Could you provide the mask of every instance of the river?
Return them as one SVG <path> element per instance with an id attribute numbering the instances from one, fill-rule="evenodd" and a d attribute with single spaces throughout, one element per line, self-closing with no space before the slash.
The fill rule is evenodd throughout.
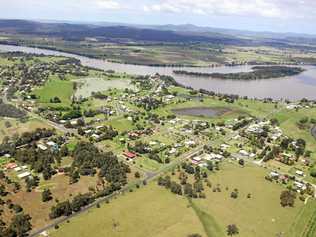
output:
<path id="1" fill-rule="evenodd" d="M 114 70 L 118 72 L 139 75 L 145 75 L 157 73 L 164 75 L 169 75 L 174 77 L 176 81 L 186 86 L 189 86 L 195 89 L 204 89 L 220 93 L 231 94 L 237 94 L 241 96 L 247 96 L 251 98 L 272 98 L 277 100 L 280 99 L 299 100 L 303 98 L 312 99 L 316 99 L 316 67 L 310 66 L 303 66 L 307 70 L 298 75 L 294 76 L 277 79 L 254 80 L 250 81 L 213 79 L 209 78 L 200 78 L 191 76 L 179 75 L 173 74 L 173 70 L 178 70 L 174 67 L 164 67 L 144 66 L 113 63 L 100 59 L 93 59 L 73 54 L 50 50 L 28 47 L 20 46 L 0 45 L 0 51 L 19 51 L 27 53 L 72 57 L 80 60 L 83 65 L 105 70 Z M 241 72 L 245 72 L 250 71 L 252 66 L 244 65 L 244 66 L 208 68 L 182 67 L 180 70 L 192 71 L 205 73 L 218 72 L 222 73 Z"/>

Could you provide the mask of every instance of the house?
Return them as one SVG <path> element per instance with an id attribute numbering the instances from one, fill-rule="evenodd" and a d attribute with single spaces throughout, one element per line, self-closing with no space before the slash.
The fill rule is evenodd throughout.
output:
<path id="1" fill-rule="evenodd" d="M 197 157 L 193 157 L 192 160 L 198 163 L 202 161 L 202 158 L 199 156 L 195 156 Z"/>
<path id="2" fill-rule="evenodd" d="M 219 154 L 212 153 L 210 154 L 206 154 L 202 155 L 202 158 L 205 160 L 209 161 L 214 160 L 221 161 L 223 158 L 223 156 Z"/>
<path id="3" fill-rule="evenodd" d="M 56 146 L 56 143 L 52 141 L 50 141 L 46 143 L 47 145 L 52 147 Z"/>
<path id="4" fill-rule="evenodd" d="M 169 152 L 169 154 L 174 154 L 178 151 L 177 150 L 176 148 L 172 148 Z"/>
<path id="5" fill-rule="evenodd" d="M 244 150 L 240 150 L 239 153 L 241 156 L 248 157 L 249 155 L 249 153 L 248 152 Z"/>
<path id="6" fill-rule="evenodd" d="M 77 126 L 78 124 L 78 120 L 73 120 L 69 123 L 73 126 Z"/>
<path id="7" fill-rule="evenodd" d="M 127 151 L 126 150 L 123 154 L 126 158 L 131 159 L 135 159 L 137 155 L 135 153 Z"/>
<path id="8" fill-rule="evenodd" d="M 195 145 L 196 144 L 195 141 L 189 140 L 190 141 L 186 141 L 185 144 L 186 146 L 191 147 Z"/>
<path id="9" fill-rule="evenodd" d="M 226 144 L 221 144 L 221 146 L 220 146 L 222 150 L 227 150 L 230 146 Z"/>
<path id="10" fill-rule="evenodd" d="M 22 179 L 27 177 L 31 175 L 31 173 L 29 172 L 26 172 L 22 173 L 16 176 L 19 178 Z"/>
<path id="11" fill-rule="evenodd" d="M 306 185 L 305 184 L 301 182 L 295 181 L 294 183 L 295 187 L 299 189 L 304 190 L 306 189 Z"/>
<path id="12" fill-rule="evenodd" d="M 90 136 L 96 140 L 98 140 L 100 137 L 100 135 L 96 134 L 92 134 L 94 135 Z"/>
<path id="13" fill-rule="evenodd" d="M 130 139 L 134 139 L 139 138 L 140 135 L 138 133 L 134 132 L 129 132 L 128 135 Z"/>
<path id="14" fill-rule="evenodd" d="M 7 169 L 13 169 L 17 167 L 17 164 L 13 163 L 9 163 L 4 167 Z"/>
<path id="15" fill-rule="evenodd" d="M 191 160 L 192 164 L 197 165 L 199 164 L 199 162 L 195 160 L 191 159 L 193 160 Z"/>
<path id="16" fill-rule="evenodd" d="M 291 104 L 285 107 L 290 110 L 291 110 L 299 108 L 301 108 L 301 106 L 296 104 Z"/>
<path id="17" fill-rule="evenodd" d="M 285 175 L 281 175 L 279 179 L 281 182 L 286 183 L 288 182 L 289 178 L 289 177 Z"/>
<path id="18" fill-rule="evenodd" d="M 271 178 L 279 178 L 279 173 L 275 172 L 276 171 L 271 171 L 273 172 L 269 172 L 271 173 L 269 174 Z"/>
<path id="19" fill-rule="evenodd" d="M 94 132 L 90 129 L 83 132 L 88 135 Z"/>
<path id="20" fill-rule="evenodd" d="M 58 144 L 54 143 L 56 142 L 50 141 L 46 143 L 51 149 L 53 151 L 58 151 L 59 149 L 59 148 Z"/>
<path id="21" fill-rule="evenodd" d="M 295 173 L 297 174 L 295 175 L 304 176 L 304 172 L 299 170 L 298 169 Z"/>
<path id="22" fill-rule="evenodd" d="M 207 164 L 204 162 L 197 165 L 202 168 L 204 167 L 207 167 Z"/>
<path id="23" fill-rule="evenodd" d="M 153 146 L 157 145 L 157 142 L 155 141 L 151 141 L 150 140 L 149 145 Z"/>
<path id="24" fill-rule="evenodd" d="M 47 147 L 46 146 L 42 144 L 38 144 L 37 147 L 42 150 L 45 151 L 47 150 Z"/>
<path id="25" fill-rule="evenodd" d="M 13 171 L 19 172 L 23 169 L 21 167 L 17 167 L 13 169 L 15 170 Z"/>

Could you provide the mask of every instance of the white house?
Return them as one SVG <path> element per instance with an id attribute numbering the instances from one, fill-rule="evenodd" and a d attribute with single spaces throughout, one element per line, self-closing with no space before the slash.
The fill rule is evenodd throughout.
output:
<path id="1" fill-rule="evenodd" d="M 18 172 L 22 170 L 22 168 L 21 167 L 17 167 L 13 169 L 15 170 L 14 171 Z"/>
<path id="2" fill-rule="evenodd" d="M 247 157 L 249 156 L 249 153 L 248 152 L 244 150 L 240 150 L 239 153 L 241 155 Z"/>
<path id="3" fill-rule="evenodd" d="M 29 172 L 26 172 L 22 173 L 16 176 L 19 178 L 22 179 L 27 177 L 31 175 L 31 173 Z"/>
<path id="4" fill-rule="evenodd" d="M 295 173 L 297 174 L 295 175 L 304 176 L 304 172 L 299 170 L 298 169 Z"/>
<path id="5" fill-rule="evenodd" d="M 47 150 L 47 147 L 46 146 L 42 144 L 38 144 L 37 147 L 42 150 L 45 151 Z"/>

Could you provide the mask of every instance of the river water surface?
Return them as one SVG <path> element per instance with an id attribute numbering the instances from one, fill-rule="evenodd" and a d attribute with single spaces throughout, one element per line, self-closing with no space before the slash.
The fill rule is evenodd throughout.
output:
<path id="1" fill-rule="evenodd" d="M 241 96 L 247 96 L 253 98 L 266 98 L 281 99 L 298 100 L 303 98 L 316 99 L 316 67 L 312 66 L 303 66 L 307 70 L 298 75 L 294 76 L 277 79 L 268 79 L 247 81 L 237 80 L 228 80 L 205 78 L 201 78 L 192 76 L 178 75 L 173 74 L 173 70 L 180 69 L 174 67 L 159 67 L 131 65 L 125 64 L 112 63 L 105 60 L 97 59 L 93 59 L 73 54 L 50 50 L 19 46 L 0 45 L 0 51 L 19 51 L 29 53 L 72 57 L 80 60 L 83 65 L 105 70 L 114 70 L 119 72 L 138 75 L 145 75 L 158 73 L 164 75 L 169 75 L 174 77 L 176 81 L 186 86 L 189 86 L 195 89 L 204 89 L 220 93 L 233 94 L 237 94 Z M 244 65 L 245 66 L 207 68 L 182 67 L 181 70 L 185 70 L 190 71 L 206 73 L 218 72 L 222 73 L 243 72 L 251 71 L 252 66 Z"/>

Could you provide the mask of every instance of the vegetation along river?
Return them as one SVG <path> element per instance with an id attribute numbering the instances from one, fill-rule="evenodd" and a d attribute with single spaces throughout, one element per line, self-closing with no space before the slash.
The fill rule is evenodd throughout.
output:
<path id="1" fill-rule="evenodd" d="M 160 74 L 173 76 L 181 85 L 189 86 L 195 89 L 204 89 L 220 93 L 231 94 L 237 94 L 241 96 L 247 96 L 253 98 L 266 98 L 281 99 L 298 100 L 303 98 L 312 99 L 316 99 L 316 67 L 312 66 L 303 66 L 305 71 L 298 75 L 282 78 L 255 80 L 227 80 L 197 77 L 186 75 L 177 75 L 172 72 L 178 68 L 170 67 L 158 67 L 133 65 L 112 63 L 105 60 L 97 59 L 93 59 L 73 54 L 65 53 L 57 51 L 34 48 L 29 47 L 17 46 L 0 45 L 0 51 L 19 51 L 29 53 L 61 56 L 77 58 L 81 61 L 83 65 L 105 70 L 114 70 L 118 72 L 125 72 L 130 74 L 143 75 L 159 73 Z M 244 66 L 209 68 L 199 68 L 183 67 L 178 70 L 183 70 L 204 73 L 228 73 L 247 72 L 251 71 L 252 66 L 244 65 Z"/>

